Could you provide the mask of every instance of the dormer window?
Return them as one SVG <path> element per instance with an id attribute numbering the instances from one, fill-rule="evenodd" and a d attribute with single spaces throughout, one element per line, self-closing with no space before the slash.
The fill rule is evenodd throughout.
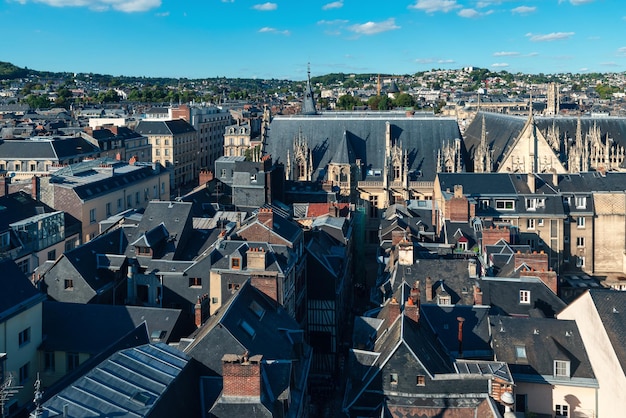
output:
<path id="1" fill-rule="evenodd" d="M 514 201 L 512 200 L 500 200 L 496 201 L 496 209 L 501 210 L 514 210 L 515 208 Z"/>
<path id="2" fill-rule="evenodd" d="M 398 382 L 398 374 L 396 373 L 391 373 L 390 376 L 390 384 L 393 386 L 397 386 Z"/>
<path id="3" fill-rule="evenodd" d="M 530 291 L 528 290 L 520 290 L 519 296 L 519 300 L 520 304 L 530 304 Z"/>
<path id="4" fill-rule="evenodd" d="M 151 250 L 149 247 L 137 246 L 136 249 L 136 254 L 139 255 L 149 256 L 151 254 Z"/>
<path id="5" fill-rule="evenodd" d="M 438 297 L 438 305 L 451 305 L 451 297 L 448 295 L 442 295 Z"/>
<path id="6" fill-rule="evenodd" d="M 231 258 L 231 269 L 237 269 L 237 270 L 241 268 L 241 259 L 238 257 L 235 257 Z"/>
<path id="7" fill-rule="evenodd" d="M 582 196 L 577 196 L 575 199 L 576 208 L 579 209 L 586 209 L 586 197 Z"/>
<path id="8" fill-rule="evenodd" d="M 519 360 L 527 360 L 526 347 L 524 346 L 515 346 L 516 358 Z"/>
<path id="9" fill-rule="evenodd" d="M 554 376 L 557 377 L 570 377 L 570 363 L 569 361 L 559 360 L 555 360 L 554 363 Z"/>

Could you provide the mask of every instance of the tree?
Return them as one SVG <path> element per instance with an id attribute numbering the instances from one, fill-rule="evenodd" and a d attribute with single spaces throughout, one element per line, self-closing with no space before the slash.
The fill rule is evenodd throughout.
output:
<path id="1" fill-rule="evenodd" d="M 406 93 L 401 93 L 396 97 L 394 101 L 394 105 L 397 107 L 406 107 L 404 108 L 413 107 L 415 104 L 415 99 L 410 94 Z"/>
<path id="2" fill-rule="evenodd" d="M 379 103 L 381 99 L 381 96 L 379 95 L 375 96 L 373 96 L 368 99 L 367 103 L 369 108 L 372 109 L 378 109 Z"/>
<path id="3" fill-rule="evenodd" d="M 31 108 L 36 109 L 46 109 L 51 107 L 51 103 L 47 96 L 38 95 L 30 94 L 24 100 Z"/>
<path id="4" fill-rule="evenodd" d="M 353 110 L 355 106 L 361 105 L 362 103 L 360 100 L 351 95 L 344 95 L 339 97 L 337 102 L 337 106 L 339 109 L 348 110 Z"/>
<path id="5" fill-rule="evenodd" d="M 392 103 L 390 98 L 386 96 L 382 96 L 381 99 L 378 104 L 378 110 L 384 111 L 385 110 L 389 110 L 389 107 L 390 109 Z"/>

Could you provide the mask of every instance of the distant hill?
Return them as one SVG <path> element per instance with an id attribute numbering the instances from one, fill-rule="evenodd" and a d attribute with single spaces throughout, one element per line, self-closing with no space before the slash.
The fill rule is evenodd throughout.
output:
<path id="1" fill-rule="evenodd" d="M 25 77 L 31 73 L 31 71 L 25 68 L 21 68 L 14 65 L 10 63 L 0 61 L 0 80 L 8 79 L 12 79 Z"/>

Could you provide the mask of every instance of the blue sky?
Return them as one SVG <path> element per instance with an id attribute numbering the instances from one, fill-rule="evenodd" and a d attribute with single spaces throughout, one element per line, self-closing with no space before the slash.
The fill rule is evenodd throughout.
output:
<path id="1" fill-rule="evenodd" d="M 37 70 L 86 72 L 119 75 L 201 78 L 216 76 L 305 80 L 308 61 L 313 76 L 334 72 L 410 74 L 434 68 L 454 69 L 470 66 L 524 73 L 587 72 L 626 72 L 626 8 L 621 0 L 391 0 L 385 2 L 363 0 L 0 0 L 0 32 L 4 41 L 0 53 L 0 60 Z"/>

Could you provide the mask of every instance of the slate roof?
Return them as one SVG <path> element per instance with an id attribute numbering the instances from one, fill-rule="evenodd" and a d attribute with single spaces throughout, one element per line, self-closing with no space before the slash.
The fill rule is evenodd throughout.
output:
<path id="1" fill-rule="evenodd" d="M 566 305 L 563 301 L 548 288 L 540 279 L 532 277 L 514 278 L 495 278 L 485 277 L 480 280 L 480 287 L 483 293 L 483 304 L 488 305 L 492 307 L 491 313 L 503 315 L 518 315 L 527 316 L 539 313 L 545 317 L 549 318 L 553 318 L 557 312 L 561 311 Z M 520 291 L 525 290 L 530 292 L 530 303 L 520 303 Z"/>
<path id="2" fill-rule="evenodd" d="M 182 399 L 172 399 L 176 392 L 171 386 L 185 384 L 181 377 L 190 364 L 190 358 L 181 352 L 163 343 L 157 343 L 131 348 L 117 352 L 42 405 L 49 413 L 49 417 L 62 416 L 64 406 L 67 405 L 67 415 L 73 417 L 114 416 L 134 416 L 139 417 L 160 416 L 165 413 L 171 413 L 189 411 L 189 406 L 184 404 Z M 197 383 L 188 382 L 186 386 Z"/>
<path id="3" fill-rule="evenodd" d="M 484 116 L 487 135 L 487 142 L 493 151 L 493 161 L 499 163 L 522 130 L 529 117 L 500 114 L 491 112 L 479 112 L 464 132 L 464 144 L 470 156 L 480 144 L 482 132 L 482 121 Z M 607 132 L 616 145 L 626 147 L 626 118 L 612 117 L 580 117 L 582 135 L 585 135 L 594 124 L 600 129 L 604 141 Z M 559 128 L 562 142 L 565 138 L 572 139 L 576 137 L 576 131 L 579 118 L 559 116 L 554 117 L 542 116 L 533 116 L 537 128 L 546 138 L 548 130 L 553 124 Z"/>
<path id="4" fill-rule="evenodd" d="M 41 140 L 39 139 L 15 140 L 6 140 L 0 141 L 0 159 L 48 160 L 53 161 L 59 161 L 82 155 L 91 155 L 99 152 L 98 148 L 83 138 L 79 137 L 66 137 Z"/>
<path id="5" fill-rule="evenodd" d="M 0 197 L 0 232 L 8 230 L 11 224 L 21 221 L 34 216 L 40 215 L 42 212 L 47 214 L 56 212 L 53 208 L 39 201 L 34 200 L 31 195 L 23 191 L 22 191 Z M 66 229 L 74 227 L 79 221 L 65 212 L 64 216 Z"/>
<path id="6" fill-rule="evenodd" d="M 70 303 L 47 301 L 43 303 L 43 329 L 44 341 L 42 345 L 42 350 L 86 353 L 92 355 L 99 353 L 144 322 L 153 342 L 168 342 L 181 337 L 177 324 L 182 311 L 175 309 L 169 309 L 113 305 Z M 71 322 L 66 320 L 72 318 Z"/>
<path id="7" fill-rule="evenodd" d="M 422 316 L 436 333 L 439 340 L 446 349 L 456 357 L 471 358 L 492 358 L 492 350 L 490 344 L 489 321 L 488 323 L 489 308 L 485 306 L 442 306 L 431 304 L 422 304 L 420 309 Z M 464 319 L 463 326 L 462 355 L 458 355 L 459 351 L 458 332 L 459 317 Z"/>
<path id="8" fill-rule="evenodd" d="M 136 132 L 143 135 L 177 135 L 195 131 L 195 128 L 186 121 L 182 119 L 175 119 L 177 120 L 159 121 L 149 121 L 143 120 L 139 122 L 135 129 Z"/>
<path id="9" fill-rule="evenodd" d="M 194 341 L 186 347 L 184 351 L 207 367 L 215 375 L 221 375 L 222 365 L 222 358 L 224 354 L 242 354 L 247 351 L 250 356 L 257 355 L 263 355 L 264 360 L 298 360 L 303 361 L 310 356 L 310 351 L 304 342 L 303 335 L 297 324 L 282 307 L 278 306 L 266 296 L 247 282 L 246 282 L 233 297 L 229 300 L 195 333 L 189 337 Z M 253 331 L 253 336 L 248 332 L 248 325 Z M 297 348 L 304 344 L 302 352 Z M 264 313 L 259 317 L 255 311 Z M 247 326 L 241 325 L 245 322 Z"/>
<path id="10" fill-rule="evenodd" d="M 456 120 L 452 118 L 430 117 L 406 117 L 405 113 L 345 113 L 337 112 L 318 115 L 275 116 L 270 125 L 269 135 L 265 151 L 272 156 L 273 162 L 287 164 L 287 150 L 293 156 L 293 142 L 301 130 L 312 152 L 314 173 L 313 180 L 322 180 L 327 165 L 336 154 L 343 155 L 337 148 L 345 146 L 345 141 L 349 142 L 356 158 L 360 159 L 364 168 L 364 176 L 371 169 L 382 169 L 385 164 L 384 158 L 386 123 L 390 122 L 393 141 L 400 143 L 408 153 L 409 171 L 416 173 L 421 170 L 421 180 L 430 181 L 434 179 L 436 171 L 437 152 L 445 141 L 451 141 L 461 136 Z"/>
<path id="11" fill-rule="evenodd" d="M 490 320 L 494 351 L 496 359 L 506 362 L 517 381 L 541 381 L 547 378 L 553 385 L 558 378 L 554 376 L 554 360 L 570 361 L 570 378 L 561 378 L 563 384 L 585 381 L 593 387 L 597 387 L 593 370 L 585 349 L 579 330 L 574 320 L 561 320 L 549 318 L 531 318 L 492 316 Z M 520 356 L 517 347 L 523 347 L 526 357 Z"/>
<path id="12" fill-rule="evenodd" d="M 611 343 L 614 351 L 619 361 L 623 371 L 626 371 L 626 292 L 600 289 L 590 289 L 589 293 Z"/>
<path id="13" fill-rule="evenodd" d="M 14 262 L 11 260 L 0 260 L 0 270 L 3 274 L 0 274 L 0 301 L 0 322 L 3 322 L 14 315 L 18 314 L 25 309 L 42 301 L 46 298 L 44 294 L 40 293 Z"/>

